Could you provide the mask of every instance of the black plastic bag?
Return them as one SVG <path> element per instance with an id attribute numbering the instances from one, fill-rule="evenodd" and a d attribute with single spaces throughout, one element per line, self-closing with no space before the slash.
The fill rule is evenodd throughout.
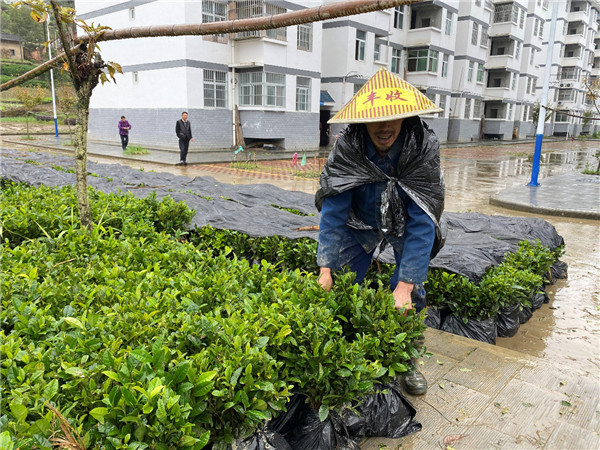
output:
<path id="1" fill-rule="evenodd" d="M 557 279 L 566 279 L 568 275 L 568 264 L 562 261 L 558 260 L 553 263 L 550 269 L 551 275 L 551 279 L 549 283 L 554 284 Z"/>
<path id="2" fill-rule="evenodd" d="M 496 318 L 497 333 L 498 337 L 513 337 L 517 332 L 520 326 L 520 303 L 509 306 L 500 310 L 500 311 Z"/>
<path id="3" fill-rule="evenodd" d="M 426 326 L 439 330 L 441 327 L 442 321 L 442 317 L 441 310 L 434 308 L 428 307 L 426 311 L 426 316 L 424 322 Z"/>
<path id="4" fill-rule="evenodd" d="M 311 408 L 311 413 L 305 419 L 304 423 L 295 423 L 296 427 L 286 438 L 289 444 L 293 450 L 360 450 L 359 445 L 351 437 L 340 415 L 333 411 L 331 411 L 327 419 L 323 421 L 319 419 L 317 411 Z"/>
<path id="5" fill-rule="evenodd" d="M 286 404 L 286 411 L 281 413 L 269 422 L 268 427 L 273 430 L 281 434 L 285 438 L 292 434 L 299 424 L 303 424 L 309 415 L 313 414 L 313 410 L 307 402 L 307 397 L 302 394 L 294 394 Z"/>
<path id="6" fill-rule="evenodd" d="M 533 310 L 530 306 L 522 305 L 520 310 L 519 313 L 519 320 L 520 324 L 523 324 L 530 320 L 533 314 Z"/>
<path id="7" fill-rule="evenodd" d="M 472 339 L 492 344 L 496 344 L 497 332 L 495 318 L 491 318 L 482 320 L 468 319 L 467 323 L 453 314 L 449 314 L 443 323 L 441 330 Z"/>
<path id="8" fill-rule="evenodd" d="M 540 308 L 544 303 L 548 303 L 549 299 L 546 293 L 542 291 L 543 292 L 537 292 L 533 294 L 530 298 L 531 305 L 532 311 L 534 311 Z"/>
<path id="9" fill-rule="evenodd" d="M 241 450 L 291 450 L 291 446 L 287 442 L 281 434 L 268 428 L 264 429 L 260 429 L 250 436 L 236 443 L 236 449 Z"/>
<path id="10" fill-rule="evenodd" d="M 413 420 L 416 414 L 416 410 L 408 400 L 404 398 L 398 388 L 394 385 L 377 385 L 375 393 L 366 397 L 355 409 L 344 409 L 341 415 L 349 434 L 353 438 L 373 437 L 400 438 L 423 429 L 421 424 Z"/>

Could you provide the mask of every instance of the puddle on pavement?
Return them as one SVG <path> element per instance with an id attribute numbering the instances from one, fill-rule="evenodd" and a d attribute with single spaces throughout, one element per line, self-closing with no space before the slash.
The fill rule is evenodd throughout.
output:
<path id="1" fill-rule="evenodd" d="M 566 252 L 562 259 L 569 264 L 569 277 L 549 288 L 550 302 L 534 313 L 532 319 L 521 327 L 517 335 L 512 338 L 498 340 L 498 345 L 582 370 L 598 378 L 600 372 L 600 221 L 537 215 L 553 224 L 566 242 Z M 491 215 L 520 216 L 536 216 L 489 205 L 489 197 L 504 189 L 526 184 L 530 181 L 533 144 L 518 144 L 509 146 L 488 146 L 442 149 L 442 165 L 447 189 L 446 210 L 458 212 L 473 211 Z M 200 164 L 182 167 L 140 162 L 127 162 L 132 167 L 160 171 L 191 177 L 210 176 L 219 181 L 235 184 L 249 184 L 268 183 L 290 190 L 314 193 L 318 186 L 317 180 L 286 177 L 277 178 L 271 174 L 253 174 L 247 171 L 232 173 L 218 173 L 212 170 L 204 170 Z M 542 184 L 545 177 L 596 166 L 598 161 L 592 156 L 600 147 L 600 142 L 561 141 L 544 143 L 538 182 Z M 113 159 L 93 156 L 89 160 L 104 163 L 116 163 Z"/>

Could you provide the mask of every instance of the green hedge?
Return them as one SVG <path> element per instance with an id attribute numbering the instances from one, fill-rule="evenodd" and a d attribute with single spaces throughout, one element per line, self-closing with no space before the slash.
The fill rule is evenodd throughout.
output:
<path id="1" fill-rule="evenodd" d="M 209 245 L 196 235 L 193 243 L 185 241 L 185 229 L 193 212 L 172 200 L 136 199 L 130 195 L 105 195 L 90 189 L 94 219 L 98 225 L 89 231 L 78 226 L 73 188 L 37 188 L 3 183 L 1 229 L 3 257 L 0 362 L 0 428 L 6 431 L 0 440 L 11 439 L 15 448 L 51 448 L 57 427 L 53 407 L 67 420 L 75 437 L 86 447 L 121 448 L 201 448 L 209 442 L 219 449 L 248 434 L 281 412 L 292 391 L 306 393 L 322 419 L 349 400 L 359 399 L 372 391 L 375 382 L 390 380 L 405 369 L 410 357 L 419 354 L 413 343 L 424 332 L 423 317 L 412 312 L 405 316 L 395 313 L 392 296 L 387 289 L 371 290 L 352 285 L 352 275 L 341 276 L 334 291 L 324 293 L 313 274 L 264 261 L 238 258 L 231 248 L 207 251 Z M 281 255 L 283 242 L 268 247 L 273 255 Z"/>

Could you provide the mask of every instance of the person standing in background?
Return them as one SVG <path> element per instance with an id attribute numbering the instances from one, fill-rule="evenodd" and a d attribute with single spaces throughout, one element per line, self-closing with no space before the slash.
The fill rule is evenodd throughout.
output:
<path id="1" fill-rule="evenodd" d="M 131 128 L 131 126 L 124 116 L 121 116 L 121 120 L 118 123 L 119 134 L 121 139 L 121 143 L 123 151 L 125 151 L 127 147 L 129 139 L 129 131 Z"/>
<path id="2" fill-rule="evenodd" d="M 186 160 L 190 142 L 193 141 L 191 126 L 190 122 L 188 120 L 188 113 L 183 111 L 181 118 L 176 123 L 176 128 L 175 130 L 179 140 L 180 156 L 180 162 L 176 165 L 187 165 Z"/>

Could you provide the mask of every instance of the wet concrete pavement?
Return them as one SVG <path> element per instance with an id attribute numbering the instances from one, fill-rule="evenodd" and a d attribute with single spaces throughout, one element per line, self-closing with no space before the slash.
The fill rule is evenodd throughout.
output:
<path id="1" fill-rule="evenodd" d="M 452 448 L 600 448 L 600 408 L 599 404 L 600 352 L 600 221 L 588 218 L 573 218 L 518 211 L 489 203 L 491 197 L 508 191 L 525 189 L 531 173 L 530 157 L 533 152 L 533 144 L 442 149 L 442 164 L 447 187 L 446 211 L 474 211 L 494 215 L 540 216 L 551 222 L 565 239 L 566 253 L 562 259 L 569 264 L 569 279 L 560 281 L 550 289 L 550 303 L 543 305 L 512 339 L 499 339 L 496 347 L 428 329 L 426 341 L 434 356 L 425 360 L 423 368 L 430 382 L 430 392 L 423 398 L 413 399 L 419 413 L 417 419 L 425 425 L 423 431 L 402 440 L 371 439 L 363 444 L 364 449 L 378 449 L 380 444 L 392 448 L 433 448 L 441 445 L 445 437 L 467 435 L 450 442 Z M 252 170 L 232 170 L 228 164 L 194 165 L 180 167 L 130 159 L 119 162 L 147 170 L 166 171 L 191 177 L 209 175 L 220 181 L 238 184 L 270 183 L 286 189 L 313 193 L 317 187 L 317 180 L 297 177 L 297 168 L 291 168 L 291 161 L 279 163 L 260 163 L 260 167 Z M 542 189 L 559 175 L 577 173 L 587 166 L 596 168 L 597 160 L 592 156 L 600 146 L 599 142 L 565 142 L 545 143 L 539 179 Z M 564 201 L 569 205 L 580 203 L 579 191 L 572 191 Z M 303 171 L 317 171 L 323 160 L 309 160 Z M 90 155 L 91 160 L 106 163 L 115 161 L 114 156 Z"/>

